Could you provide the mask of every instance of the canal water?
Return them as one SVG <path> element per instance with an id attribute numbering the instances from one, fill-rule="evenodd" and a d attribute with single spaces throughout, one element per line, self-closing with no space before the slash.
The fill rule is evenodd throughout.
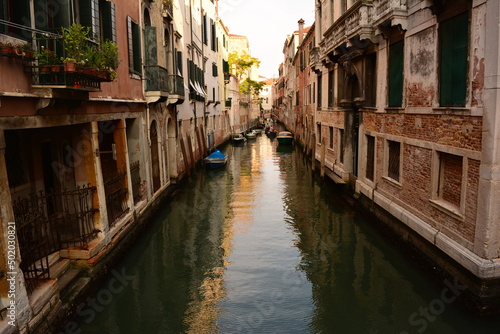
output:
<path id="1" fill-rule="evenodd" d="M 301 153 L 292 147 L 280 147 L 264 135 L 239 147 L 229 145 L 221 149 L 230 156 L 228 166 L 219 170 L 202 170 L 195 173 L 171 203 L 167 203 L 142 237 L 114 269 L 98 291 L 79 307 L 75 319 L 66 326 L 66 333 L 126 334 L 140 333 L 356 333 L 404 334 L 411 333 L 500 333 L 500 321 L 478 319 L 466 312 L 454 299 L 464 290 L 460 282 L 450 281 L 439 284 L 432 280 L 389 240 L 372 227 L 373 221 L 345 203 L 334 190 L 313 174 Z"/>

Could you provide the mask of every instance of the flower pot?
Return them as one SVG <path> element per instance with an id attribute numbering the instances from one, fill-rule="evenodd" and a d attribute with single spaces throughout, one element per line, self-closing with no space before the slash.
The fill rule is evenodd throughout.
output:
<path id="1" fill-rule="evenodd" d="M 6 54 L 10 53 L 10 46 L 5 45 L 1 45 L 3 46 L 0 46 L 0 52 Z"/>
<path id="2" fill-rule="evenodd" d="M 54 72 L 60 72 L 60 65 L 53 65 L 55 66 L 51 66 L 51 71 Z"/>
<path id="3" fill-rule="evenodd" d="M 51 70 L 50 66 L 40 66 L 40 71 L 43 72 L 50 72 Z"/>
<path id="4" fill-rule="evenodd" d="M 64 63 L 64 70 L 67 72 L 75 72 L 76 70 L 76 66 L 75 62 L 68 62 Z"/>

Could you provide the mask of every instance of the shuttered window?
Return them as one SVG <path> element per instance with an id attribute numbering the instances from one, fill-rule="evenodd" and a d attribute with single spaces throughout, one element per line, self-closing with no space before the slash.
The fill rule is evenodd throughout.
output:
<path id="1" fill-rule="evenodd" d="M 225 73 L 229 73 L 229 63 L 225 60 L 223 60 L 223 72 Z"/>
<path id="2" fill-rule="evenodd" d="M 177 75 L 183 76 L 183 62 L 182 51 L 177 51 L 177 60 L 176 64 L 177 68 Z"/>
<path id="3" fill-rule="evenodd" d="M 467 61 L 469 25 L 468 20 L 468 11 L 448 20 L 441 22 L 439 27 L 440 41 L 440 106 L 465 106 L 466 98 L 467 72 Z"/>
<path id="4" fill-rule="evenodd" d="M 129 72 L 140 75 L 142 74 L 142 64 L 140 42 L 140 27 L 129 17 L 127 17 L 128 46 L 129 60 Z"/>
<path id="5" fill-rule="evenodd" d="M 156 27 L 150 26 L 144 26 L 144 34 L 145 44 L 144 42 L 145 50 L 145 65 L 158 65 L 157 56 L 157 34 Z"/>
<path id="6" fill-rule="evenodd" d="M 117 42 L 116 33 L 116 8 L 115 3 L 108 1 L 101 2 L 102 24 L 102 34 L 103 40 L 109 40 L 115 43 Z"/>
<path id="7" fill-rule="evenodd" d="M 218 66 L 214 63 L 213 65 L 212 63 L 213 76 L 216 77 L 218 76 Z"/>
<path id="8" fill-rule="evenodd" d="M 401 41 L 390 45 L 389 50 L 389 73 L 388 106 L 391 107 L 402 107 L 403 91 L 403 75 L 404 53 L 404 45 L 403 41 Z"/>
<path id="9" fill-rule="evenodd" d="M 202 29 L 202 39 L 204 44 L 207 45 L 208 45 L 208 31 L 207 24 L 208 26 L 207 20 L 207 16 L 205 15 L 203 16 Z"/>
<path id="10" fill-rule="evenodd" d="M 79 4 L 80 24 L 87 27 L 91 27 L 91 36 L 93 40 L 98 41 L 100 40 L 100 31 L 99 8 L 99 0 L 80 0 Z"/>
<path id="11" fill-rule="evenodd" d="M 216 26 L 213 20 L 212 19 L 210 20 L 211 24 L 211 47 L 212 51 L 215 51 L 216 49 Z"/>

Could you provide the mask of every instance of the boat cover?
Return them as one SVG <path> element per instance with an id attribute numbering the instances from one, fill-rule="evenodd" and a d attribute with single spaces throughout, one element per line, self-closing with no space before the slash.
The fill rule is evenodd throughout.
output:
<path id="1" fill-rule="evenodd" d="M 226 155 L 221 152 L 221 151 L 217 149 L 218 150 L 216 150 L 207 157 L 207 158 L 212 159 L 222 159 L 226 157 Z"/>

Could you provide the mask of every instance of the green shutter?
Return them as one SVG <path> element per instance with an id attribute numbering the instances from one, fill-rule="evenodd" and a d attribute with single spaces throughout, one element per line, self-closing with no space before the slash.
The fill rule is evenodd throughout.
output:
<path id="1" fill-rule="evenodd" d="M 139 25 L 138 25 L 133 22 L 132 23 L 132 27 L 133 49 L 133 68 L 135 73 L 141 75 L 142 73 L 142 63 L 141 48 L 140 29 Z"/>
<path id="2" fill-rule="evenodd" d="M 127 15 L 127 28 L 128 44 L 128 48 L 129 68 L 129 72 L 133 72 L 133 64 L 134 60 L 133 53 L 133 35 L 132 22 L 131 18 Z"/>
<path id="3" fill-rule="evenodd" d="M 96 40 L 96 41 L 100 40 L 100 31 L 99 8 L 99 0 L 80 0 L 79 4 L 80 22 L 81 25 L 91 28 L 92 39 Z"/>
<path id="4" fill-rule="evenodd" d="M 109 1 L 104 1 L 106 2 L 102 2 L 101 12 L 103 17 L 102 22 L 103 40 L 109 40 L 115 43 L 117 42 L 116 35 L 116 7 L 114 3 Z"/>
<path id="5" fill-rule="evenodd" d="M 177 70 L 178 70 L 176 74 L 180 74 L 182 77 L 183 73 L 183 64 L 182 51 L 177 51 Z"/>
<path id="6" fill-rule="evenodd" d="M 228 61 L 224 60 L 223 61 L 223 72 L 225 73 L 229 73 L 229 65 Z"/>
<path id="7" fill-rule="evenodd" d="M 203 43 L 207 45 L 208 41 L 207 30 L 207 17 L 208 16 L 204 15 L 202 25 L 203 23 L 203 28 L 202 32 L 203 36 L 202 37 Z"/>
<path id="8" fill-rule="evenodd" d="M 468 13 L 466 12 L 446 21 L 440 23 L 440 106 L 465 106 L 466 99 L 467 79 L 467 63 L 468 41 Z"/>
<path id="9" fill-rule="evenodd" d="M 401 41 L 390 45 L 389 50 L 389 76 L 388 107 L 401 107 L 403 98 L 403 76 L 404 66 L 404 45 L 403 41 Z"/>
<path id="10" fill-rule="evenodd" d="M 144 42 L 145 48 L 145 65 L 156 65 L 158 64 L 157 57 L 157 36 L 156 27 L 149 26 L 145 26 L 147 27 L 144 27 L 144 32 L 145 38 L 144 36 L 145 44 Z"/>

